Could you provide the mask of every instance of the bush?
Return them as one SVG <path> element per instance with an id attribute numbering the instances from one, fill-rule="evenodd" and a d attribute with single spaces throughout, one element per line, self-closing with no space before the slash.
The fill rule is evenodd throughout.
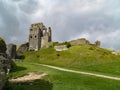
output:
<path id="1" fill-rule="evenodd" d="M 4 40 L 0 37 L 0 53 L 5 53 L 6 51 L 6 44 Z"/>
<path id="2" fill-rule="evenodd" d="M 67 47 L 68 48 L 72 47 L 71 46 L 70 42 L 66 42 L 64 43 Z"/>

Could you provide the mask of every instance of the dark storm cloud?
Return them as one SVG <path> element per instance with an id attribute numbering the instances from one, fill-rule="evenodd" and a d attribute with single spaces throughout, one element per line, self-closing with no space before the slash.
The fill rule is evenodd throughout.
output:
<path id="1" fill-rule="evenodd" d="M 27 15 L 31 14 L 30 13 L 30 10 L 32 14 L 35 10 L 33 9 L 36 9 L 37 5 L 35 6 L 36 1 L 34 0 L 35 1 L 31 0 L 12 0 L 8 1 L 6 0 L 2 0 L 4 1 L 0 1 L 0 13 L 1 23 L 2 23 L 0 27 L 0 36 L 4 37 L 8 43 L 25 43 L 23 42 L 27 41 L 28 35 L 27 37 L 29 26 L 29 19 L 30 19 Z M 26 13 L 28 14 L 25 14 Z"/>
<path id="2" fill-rule="evenodd" d="M 0 3 L 0 36 L 3 36 L 6 40 L 7 42 L 18 43 L 16 44 L 23 43 L 28 40 L 29 28 L 31 23 L 40 22 L 44 22 L 45 25 L 50 26 L 52 27 L 53 31 L 53 40 L 56 41 L 63 41 L 70 40 L 82 37 L 84 37 L 88 39 L 92 42 L 96 40 L 101 40 L 103 48 L 104 47 L 115 49 L 120 49 L 120 42 L 119 44 L 120 38 L 119 36 L 120 32 L 120 15 L 119 17 L 120 11 L 120 5 L 119 7 L 120 1 L 118 0 L 114 1 L 114 0 L 103 0 L 65 0 L 37 0 L 1 0 Z"/>
<path id="3" fill-rule="evenodd" d="M 36 12 L 38 9 L 38 4 L 37 0 L 28 0 L 24 1 L 24 2 L 19 4 L 19 6 L 20 10 L 27 14 L 31 14 Z"/>
<path id="4" fill-rule="evenodd" d="M 1 37 L 2 35 L 4 37 L 8 40 L 10 40 L 10 36 L 8 35 L 14 36 L 17 31 L 17 30 L 19 27 L 19 23 L 17 19 L 16 20 L 16 15 L 11 12 L 11 11 L 6 4 L 4 4 L 1 0 L 0 5 L 0 16 L 2 20 L 1 23 L 4 24 L 0 26 L 0 33 L 2 33 Z M 15 13 L 17 11 L 13 8 L 12 8 Z"/>
<path id="5" fill-rule="evenodd" d="M 119 16 L 115 16 L 115 14 L 120 13 L 116 11 L 117 6 L 114 6 L 114 2 L 112 5 L 115 9 L 114 9 L 115 11 L 110 11 L 108 10 L 112 7 L 109 5 L 104 5 L 96 10 L 92 9 L 89 13 L 89 11 L 81 12 L 80 11 L 76 12 L 74 10 L 79 8 L 75 8 L 72 10 L 70 10 L 70 6 L 68 4 L 68 7 L 65 7 L 63 3 L 63 6 L 62 4 L 56 5 L 56 7 L 52 13 L 47 19 L 47 21 L 49 17 L 51 22 L 55 22 L 54 27 L 54 29 L 58 28 L 57 29 L 54 33 L 53 31 L 53 35 L 57 37 L 53 37 L 54 40 L 64 41 L 65 40 L 69 40 L 74 38 L 78 38 L 83 36 L 88 38 L 90 41 L 101 40 L 103 48 L 104 47 L 108 47 L 114 49 L 119 49 L 120 47 L 119 48 L 120 43 L 119 42 L 120 38 L 119 38 L 118 34 L 114 35 L 112 35 L 116 33 L 115 32 L 119 33 L 120 25 L 120 21 L 119 23 L 120 18 Z M 60 5 L 61 7 L 61 8 L 59 7 Z M 92 7 L 95 8 L 97 7 Z M 58 34 L 55 33 L 57 32 Z M 113 41 L 114 39 L 114 43 Z M 110 13 L 112 14 L 109 14 Z"/>

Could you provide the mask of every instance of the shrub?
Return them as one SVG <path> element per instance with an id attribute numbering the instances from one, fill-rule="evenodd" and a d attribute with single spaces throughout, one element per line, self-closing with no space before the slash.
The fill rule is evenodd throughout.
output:
<path id="1" fill-rule="evenodd" d="M 0 53 L 5 53 L 6 51 L 6 44 L 4 40 L 0 37 Z"/>
<path id="2" fill-rule="evenodd" d="M 70 42 L 65 42 L 65 43 L 67 47 L 68 48 L 72 47 L 71 46 Z"/>

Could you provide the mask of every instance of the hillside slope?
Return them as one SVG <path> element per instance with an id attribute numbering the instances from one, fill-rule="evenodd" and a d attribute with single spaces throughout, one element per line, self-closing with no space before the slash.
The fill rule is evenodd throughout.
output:
<path id="1" fill-rule="evenodd" d="M 53 48 L 43 49 L 37 52 L 34 52 L 32 51 L 24 53 L 25 57 L 24 61 L 31 62 L 35 62 L 47 64 L 69 68 L 77 70 L 80 70 L 94 72 L 102 73 L 114 75 L 120 75 L 119 68 L 120 70 L 120 56 L 113 55 L 110 50 L 105 49 L 89 45 L 82 45 L 80 46 L 73 46 L 68 49 L 68 50 L 60 52 L 54 50 Z"/>

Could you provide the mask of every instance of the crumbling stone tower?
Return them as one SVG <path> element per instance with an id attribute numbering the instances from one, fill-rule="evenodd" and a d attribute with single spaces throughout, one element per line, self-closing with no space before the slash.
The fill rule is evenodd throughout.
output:
<path id="1" fill-rule="evenodd" d="M 41 38 L 41 47 L 47 46 L 49 43 L 50 41 L 51 43 L 51 29 L 52 28 L 48 27 L 48 31 L 46 30 L 45 30 L 42 32 L 43 36 Z"/>
<path id="2" fill-rule="evenodd" d="M 95 43 L 96 46 L 100 47 L 100 41 L 97 40 Z"/>
<path id="3" fill-rule="evenodd" d="M 49 27 L 47 31 L 47 29 L 43 23 L 35 23 L 37 24 L 32 24 L 30 28 L 29 42 L 29 50 L 32 50 L 37 51 L 42 47 L 47 46 L 51 41 L 51 28 Z"/>

